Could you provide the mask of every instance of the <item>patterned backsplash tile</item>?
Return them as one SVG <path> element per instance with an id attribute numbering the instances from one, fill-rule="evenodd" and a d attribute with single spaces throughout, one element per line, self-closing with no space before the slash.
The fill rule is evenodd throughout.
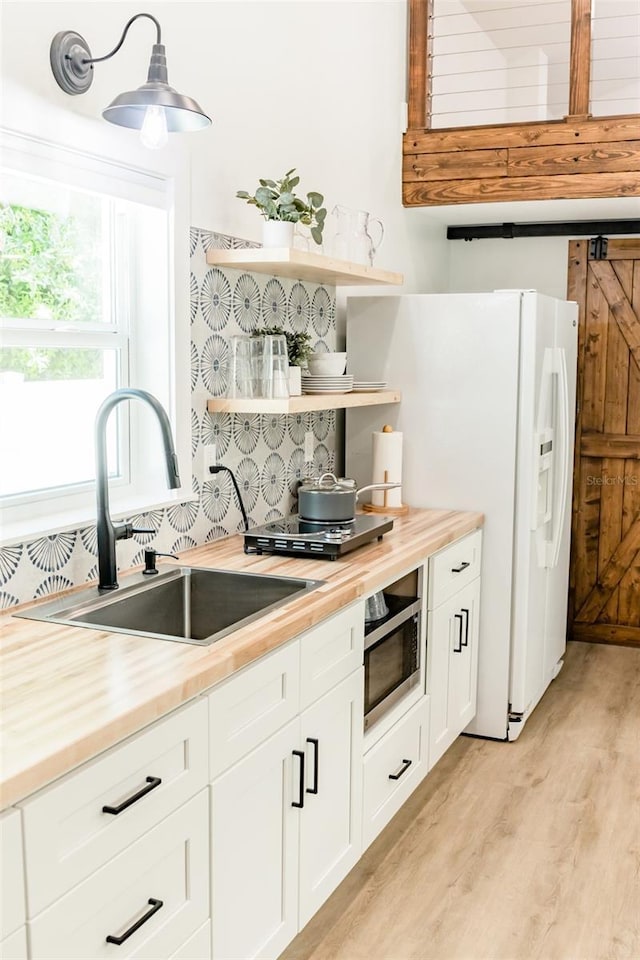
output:
<path id="1" fill-rule="evenodd" d="M 193 227 L 190 232 L 190 264 L 191 374 L 192 406 L 191 417 L 194 501 L 132 516 L 133 525 L 158 531 L 118 543 L 118 566 L 121 571 L 143 562 L 144 548 L 151 546 L 162 552 L 177 553 L 241 530 L 242 520 L 229 474 L 222 472 L 203 483 L 198 480 L 202 444 L 216 443 L 218 461 L 234 470 L 251 526 L 292 513 L 295 505 L 294 493 L 297 481 L 306 473 L 303 448 L 306 431 L 314 433 L 313 472 L 320 473 L 333 468 L 335 460 L 335 411 L 291 415 L 249 415 L 209 414 L 206 409 L 206 397 L 226 395 L 230 338 L 266 324 L 311 334 L 316 349 L 336 349 L 335 290 L 324 286 L 207 266 L 206 251 L 211 248 L 235 248 L 260 246 L 237 238 Z M 0 548 L 0 606 L 7 607 L 90 581 L 97 578 L 97 546 L 95 525 L 83 529 L 48 535 L 26 543 Z"/>

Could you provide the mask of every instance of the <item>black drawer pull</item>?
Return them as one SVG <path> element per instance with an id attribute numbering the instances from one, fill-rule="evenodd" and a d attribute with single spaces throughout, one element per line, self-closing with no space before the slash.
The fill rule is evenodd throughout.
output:
<path id="1" fill-rule="evenodd" d="M 114 944 L 119 946 L 123 943 L 144 924 L 163 906 L 163 901 L 153 898 L 149 898 L 148 903 L 151 909 L 146 913 L 127 930 L 120 936 L 107 935 L 106 942 Z"/>
<path id="2" fill-rule="evenodd" d="M 468 608 L 461 608 L 462 612 L 465 616 L 465 638 L 462 642 L 462 646 L 468 646 L 469 638 L 469 620 L 470 612 Z"/>
<path id="3" fill-rule="evenodd" d="M 307 738 L 306 742 L 312 744 L 314 747 L 314 757 L 313 780 L 313 787 L 307 788 L 306 793 L 317 795 L 318 793 L 318 783 L 319 761 L 319 741 L 315 738 Z"/>
<path id="4" fill-rule="evenodd" d="M 146 779 L 147 785 L 117 806 L 106 805 L 102 807 L 102 812 L 114 815 L 118 815 L 130 806 L 152 791 L 162 783 L 161 778 L 149 776 Z"/>
<path id="5" fill-rule="evenodd" d="M 292 801 L 291 806 L 297 808 L 303 808 L 304 804 L 305 776 L 305 754 L 303 751 L 293 750 L 292 755 L 298 757 L 300 761 L 299 778 L 299 801 Z"/>
<path id="6" fill-rule="evenodd" d="M 412 760 L 403 759 L 402 764 L 399 770 L 395 773 L 388 776 L 389 780 L 399 780 L 404 774 L 412 764 Z"/>
<path id="7" fill-rule="evenodd" d="M 455 568 L 451 568 L 451 572 L 454 573 L 459 573 L 461 572 L 470 566 L 470 562 L 463 561 L 459 566 Z"/>
<path id="8" fill-rule="evenodd" d="M 459 636 L 458 638 L 459 646 L 454 645 L 453 650 L 454 653 L 461 653 L 463 644 L 462 638 L 463 632 L 463 619 L 462 614 L 457 613 L 455 616 L 455 620 L 459 621 Z"/>

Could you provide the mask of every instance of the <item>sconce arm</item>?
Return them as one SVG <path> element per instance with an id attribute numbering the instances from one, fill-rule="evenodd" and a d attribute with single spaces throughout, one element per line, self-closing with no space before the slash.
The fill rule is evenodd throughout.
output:
<path id="1" fill-rule="evenodd" d="M 156 41 L 157 45 L 161 43 L 161 27 L 159 22 L 153 15 L 146 13 L 139 13 L 130 18 L 126 24 L 120 39 L 116 46 L 107 54 L 98 58 L 83 58 L 82 63 L 87 64 L 91 64 L 105 61 L 113 57 L 119 51 L 123 44 L 129 30 L 134 21 L 142 17 L 148 18 L 155 24 L 157 36 Z"/>

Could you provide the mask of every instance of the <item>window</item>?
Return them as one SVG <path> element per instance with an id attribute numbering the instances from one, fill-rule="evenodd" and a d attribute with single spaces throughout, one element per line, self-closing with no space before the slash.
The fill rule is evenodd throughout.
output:
<path id="1" fill-rule="evenodd" d="M 0 313 L 3 331 L 0 353 L 0 447 L 3 457 L 0 485 L 4 538 L 15 539 L 46 528 L 90 522 L 94 515 L 94 420 L 101 401 L 116 388 L 128 385 L 150 390 L 165 406 L 175 429 L 178 424 L 175 381 L 176 335 L 172 305 L 172 181 L 15 136 L 4 151 L 0 187 Z M 133 512 L 171 499 L 155 451 L 160 449 L 159 433 L 139 404 L 122 404 L 109 421 L 108 455 L 114 511 Z"/>
<path id="2" fill-rule="evenodd" d="M 478 125 L 540 120 L 561 119 L 567 113 L 569 98 L 569 70 L 571 27 L 571 0 L 546 0 L 540 3 L 524 3 L 516 0 L 433 0 L 430 87 L 431 129 L 463 125 Z"/>

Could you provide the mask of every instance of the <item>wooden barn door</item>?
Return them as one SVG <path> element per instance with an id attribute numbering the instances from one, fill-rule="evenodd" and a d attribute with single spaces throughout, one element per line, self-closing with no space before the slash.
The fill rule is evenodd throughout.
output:
<path id="1" fill-rule="evenodd" d="M 569 614 L 569 635 L 574 639 L 640 646 L 640 240 L 610 240 L 605 259 L 592 259 L 588 239 L 570 242 L 568 298 L 580 304 L 578 367 L 578 408 L 574 483 L 572 551 Z"/>

